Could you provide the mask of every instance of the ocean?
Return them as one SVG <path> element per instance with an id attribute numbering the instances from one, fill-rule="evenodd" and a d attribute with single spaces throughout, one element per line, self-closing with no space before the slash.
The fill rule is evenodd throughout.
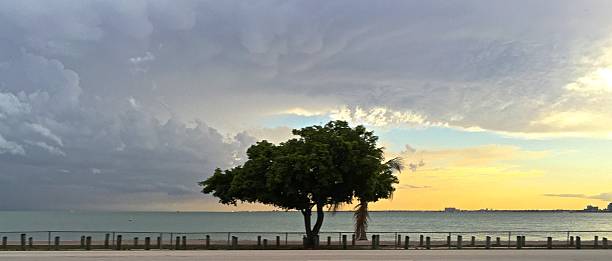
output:
<path id="1" fill-rule="evenodd" d="M 262 233 L 291 232 L 304 233 L 303 218 L 299 212 L 109 212 L 87 211 L 0 211 L 0 234 L 7 232 L 36 231 L 87 231 L 132 232 L 200 232 L 205 233 L 220 232 L 219 237 L 224 239 L 227 232 L 245 232 Z M 571 235 L 582 235 L 586 237 L 596 236 L 612 238 L 612 213 L 529 212 L 370 212 L 369 232 L 385 232 L 389 235 L 397 233 L 442 232 L 466 232 L 481 231 L 473 234 L 509 237 L 507 231 L 542 231 L 610 231 L 608 232 L 572 232 Z M 350 232 L 353 228 L 352 212 L 339 212 L 334 214 L 327 213 L 321 230 L 337 238 L 337 232 Z M 542 238 L 552 235 L 562 240 L 569 235 L 565 232 L 554 233 L 548 232 L 533 232 L 534 237 Z M 441 233 L 436 235 L 441 238 L 447 234 Z M 495 233 L 482 231 L 499 231 Z"/>

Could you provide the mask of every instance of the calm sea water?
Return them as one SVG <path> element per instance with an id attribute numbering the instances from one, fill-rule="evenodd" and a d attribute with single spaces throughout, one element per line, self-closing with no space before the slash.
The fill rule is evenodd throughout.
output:
<path id="1" fill-rule="evenodd" d="M 187 232 L 242 232 L 287 231 L 302 232 L 304 228 L 301 214 L 297 212 L 103 212 L 81 211 L 0 211 L 0 232 L 13 231 L 60 230 L 134 231 Z M 441 212 L 371 212 L 369 231 L 389 231 L 393 232 L 416 231 L 463 231 L 504 230 L 612 230 L 612 213 L 527 213 L 491 212 L 487 213 L 473 212 L 447 213 Z M 352 213 L 340 212 L 334 215 L 326 214 L 322 231 L 332 232 L 339 231 L 351 231 L 353 226 Z"/>

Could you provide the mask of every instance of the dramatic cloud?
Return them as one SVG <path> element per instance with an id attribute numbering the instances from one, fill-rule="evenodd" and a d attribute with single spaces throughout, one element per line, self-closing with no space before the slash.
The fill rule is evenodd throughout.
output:
<path id="1" fill-rule="evenodd" d="M 242 159 L 243 149 L 254 141 L 252 135 L 278 141 L 290 136 L 284 123 L 266 121 L 281 114 L 347 120 L 372 126 L 431 126 L 541 135 L 564 133 L 612 138 L 612 94 L 610 87 L 612 33 L 611 1 L 510 1 L 506 2 L 464 1 L 458 2 L 436 1 L 186 1 L 157 0 L 105 1 L 60 0 L 56 1 L 8 0 L 0 3 L 0 196 L 19 199 L 0 202 L 0 208 L 59 208 L 128 206 L 131 201 L 146 209 L 147 201 L 171 202 L 199 197 L 195 183 L 217 167 L 229 166 Z M 485 164 L 504 158 L 509 149 L 496 156 L 466 158 L 453 154 L 452 160 L 458 165 Z M 431 152 L 434 161 L 443 152 Z M 466 153 L 482 156 L 477 149 Z M 420 160 L 411 161 L 417 170 Z M 427 167 L 435 168 L 425 156 Z"/>

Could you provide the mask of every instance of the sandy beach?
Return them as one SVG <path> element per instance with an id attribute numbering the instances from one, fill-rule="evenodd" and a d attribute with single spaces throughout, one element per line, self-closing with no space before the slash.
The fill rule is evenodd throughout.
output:
<path id="1" fill-rule="evenodd" d="M 166 260 L 170 261 L 179 260 L 288 260 L 296 261 L 317 260 L 434 260 L 494 260 L 499 261 L 512 260 L 612 260 L 612 251 L 608 250 L 484 250 L 461 250 L 400 251 L 388 250 L 381 251 L 366 250 L 328 251 L 324 250 L 308 251 L 295 250 L 291 251 L 280 250 L 272 251 L 136 251 L 124 251 L 120 252 L 112 251 L 61 251 L 55 252 L 43 251 L 13 252 L 0 252 L 0 259 L 5 261 L 38 260 L 52 261 L 69 260 L 94 260 L 98 261 L 107 260 L 113 260 L 134 261 L 139 260 L 156 261 Z"/>

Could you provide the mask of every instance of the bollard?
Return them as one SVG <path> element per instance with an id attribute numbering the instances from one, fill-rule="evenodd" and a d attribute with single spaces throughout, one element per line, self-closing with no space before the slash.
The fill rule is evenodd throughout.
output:
<path id="1" fill-rule="evenodd" d="M 426 249 L 430 249 L 431 245 L 430 246 L 431 241 L 430 243 L 430 237 L 428 237 L 430 236 L 426 237 Z"/>
<path id="2" fill-rule="evenodd" d="M 457 237 L 457 249 L 461 249 L 462 247 L 462 237 L 463 236 L 459 235 Z"/>
<path id="3" fill-rule="evenodd" d="M 238 246 L 238 237 L 234 236 L 232 236 L 232 248 L 236 249 Z"/>
<path id="4" fill-rule="evenodd" d="M 116 250 L 122 250 L 122 235 L 118 235 L 116 239 Z"/>
<path id="5" fill-rule="evenodd" d="M 156 241 L 156 248 L 158 249 L 162 249 L 162 242 L 161 238 L 162 240 L 161 236 L 157 236 Z"/>
<path id="6" fill-rule="evenodd" d="M 419 240 L 419 246 L 422 247 L 423 247 L 424 243 L 424 235 L 420 235 Z"/>
<path id="7" fill-rule="evenodd" d="M 133 248 L 137 248 L 138 247 L 139 239 L 138 237 L 134 237 L 133 240 Z"/>
<path id="8" fill-rule="evenodd" d="M 82 234 L 80 241 L 80 248 L 84 248 L 85 246 L 85 238 L 87 238 L 83 235 Z"/>
<path id="9" fill-rule="evenodd" d="M 396 246 L 401 247 L 401 243 L 402 239 L 401 238 L 401 234 L 398 234 L 397 237 L 397 241 Z"/>
<path id="10" fill-rule="evenodd" d="M 376 235 L 376 248 L 378 249 L 380 246 L 380 235 Z"/>
<path id="11" fill-rule="evenodd" d="M 207 249 L 210 247 L 210 235 L 206 235 L 206 238 L 205 245 Z"/>
<path id="12" fill-rule="evenodd" d="M 355 234 L 352 234 L 352 238 L 351 245 L 354 246 L 355 246 L 355 241 L 356 239 Z"/>
<path id="13" fill-rule="evenodd" d="M 87 250 L 91 250 L 91 238 L 92 240 L 91 236 L 87 236 L 86 239 L 86 245 L 85 249 Z"/>
<path id="14" fill-rule="evenodd" d="M 318 248 L 320 244 L 320 240 L 319 235 L 315 235 L 314 238 L 314 247 L 317 248 Z"/>
<path id="15" fill-rule="evenodd" d="M 327 239 L 327 246 L 331 246 L 331 236 L 328 236 Z"/>
<path id="16" fill-rule="evenodd" d="M 175 245 L 175 250 L 180 250 L 180 238 L 181 240 L 180 236 L 176 236 Z"/>
<path id="17" fill-rule="evenodd" d="M 552 237 L 547 237 L 547 247 L 548 249 L 552 249 Z"/>
<path id="18" fill-rule="evenodd" d="M 26 234 L 21 234 L 20 237 L 20 244 L 21 248 L 19 248 L 23 251 L 25 250 L 26 246 Z"/>
<path id="19" fill-rule="evenodd" d="M 257 246 L 261 246 L 261 236 L 257 236 Z"/>
<path id="20" fill-rule="evenodd" d="M 267 239 L 263 239 L 263 248 L 267 248 L 268 242 L 268 240 Z"/>
<path id="21" fill-rule="evenodd" d="M 488 249 L 492 248 L 491 247 L 491 238 L 490 236 L 486 236 L 485 248 Z"/>
<path id="22" fill-rule="evenodd" d="M 347 249 L 347 235 L 342 235 L 342 247 L 343 249 Z"/>
<path id="23" fill-rule="evenodd" d="M 521 241 L 522 247 L 526 247 L 526 241 L 525 236 L 522 236 Z"/>
<path id="24" fill-rule="evenodd" d="M 31 248 L 33 247 L 33 237 L 29 237 L 28 240 L 28 247 Z"/>
<path id="25" fill-rule="evenodd" d="M 405 236 L 404 243 L 404 249 L 409 249 L 409 244 L 410 238 L 409 236 Z"/>
<path id="26" fill-rule="evenodd" d="M 608 247 L 608 239 L 605 237 L 603 237 L 602 240 L 602 247 L 605 249 L 609 248 Z"/>
<path id="27" fill-rule="evenodd" d="M 305 236 L 303 236 L 303 247 L 305 248 L 307 244 L 307 237 Z"/>
<path id="28" fill-rule="evenodd" d="M 60 238 L 59 236 L 55 236 L 54 241 L 54 246 L 55 250 L 59 250 L 60 242 Z"/>
<path id="29" fill-rule="evenodd" d="M 3 236 L 2 239 L 2 248 L 5 249 L 6 249 L 7 245 L 7 236 Z"/>
<path id="30" fill-rule="evenodd" d="M 185 250 L 187 249 L 187 238 L 186 236 L 182 236 L 182 249 Z"/>
<path id="31" fill-rule="evenodd" d="M 372 235 L 371 243 L 371 247 L 372 249 L 376 249 L 376 235 Z"/>
<path id="32" fill-rule="evenodd" d="M 575 239 L 575 243 L 576 249 L 581 249 L 581 240 L 580 236 L 576 236 Z"/>
<path id="33" fill-rule="evenodd" d="M 276 247 L 280 247 L 280 236 L 276 236 Z"/>
<path id="34" fill-rule="evenodd" d="M 570 236 L 569 240 L 570 239 L 569 245 L 571 246 L 574 246 L 574 236 Z"/>
<path id="35" fill-rule="evenodd" d="M 451 235 L 447 236 L 446 245 L 447 243 L 448 248 L 451 248 L 451 236 L 449 236 Z"/>
<path id="36" fill-rule="evenodd" d="M 475 244 L 476 240 L 475 236 L 471 236 L 471 242 L 470 243 L 471 247 L 475 247 Z"/>
<path id="37" fill-rule="evenodd" d="M 145 237 L 144 245 L 145 243 L 144 249 L 146 250 L 150 250 L 150 237 Z"/>
<path id="38" fill-rule="evenodd" d="M 594 236 L 594 248 L 599 248 L 599 244 L 598 240 L 599 242 L 598 236 Z"/>
<path id="39" fill-rule="evenodd" d="M 516 241 L 516 247 L 517 249 L 521 249 L 522 247 L 522 246 L 521 242 L 522 238 L 521 236 L 517 236 Z"/>
<path id="40" fill-rule="evenodd" d="M 496 237 L 496 246 L 499 246 L 497 247 L 501 246 L 501 238 L 500 237 Z"/>

